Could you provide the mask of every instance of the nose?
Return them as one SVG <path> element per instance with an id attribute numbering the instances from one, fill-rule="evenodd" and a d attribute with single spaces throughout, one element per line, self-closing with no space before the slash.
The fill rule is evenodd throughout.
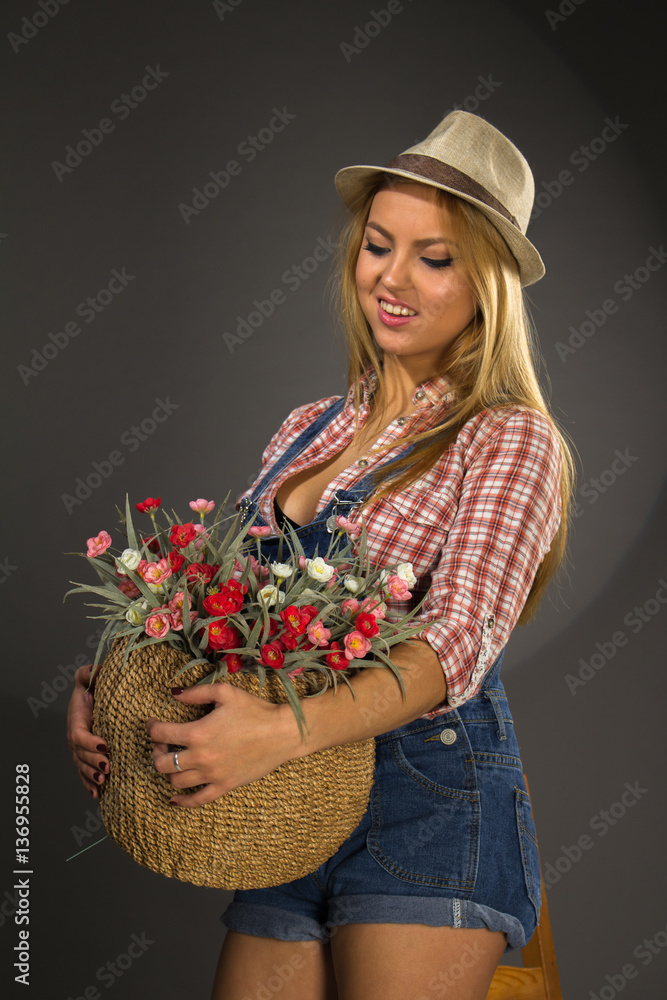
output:
<path id="1" fill-rule="evenodd" d="M 382 280 L 388 290 L 397 292 L 409 288 L 411 284 L 410 270 L 406 256 L 398 253 L 395 251 L 385 258 L 385 265 L 382 276 Z"/>

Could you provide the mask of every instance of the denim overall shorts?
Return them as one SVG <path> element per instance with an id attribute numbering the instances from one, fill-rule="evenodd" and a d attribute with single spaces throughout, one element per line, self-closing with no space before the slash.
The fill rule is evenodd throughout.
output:
<path id="1" fill-rule="evenodd" d="M 537 924 L 541 902 L 541 879 L 536 834 L 511 714 L 500 675 L 503 652 L 486 675 L 477 694 L 462 706 L 434 719 L 420 718 L 376 737 L 376 764 L 368 809 L 356 829 L 332 857 L 311 874 L 275 887 L 236 891 L 221 919 L 226 928 L 251 935 L 288 940 L 330 940 L 334 926 L 347 923 L 420 923 L 433 926 L 485 928 L 506 933 L 507 950 L 521 947 L 529 940 Z M 308 557 L 327 552 L 336 515 L 350 513 L 372 489 L 375 472 L 347 490 L 339 490 L 313 521 L 296 531 Z M 256 504 L 272 481 L 341 409 L 346 400 L 340 400 L 313 422 L 266 474 L 242 505 L 257 525 L 265 525 Z M 278 538 L 262 540 L 262 552 L 273 559 L 278 555 Z"/>

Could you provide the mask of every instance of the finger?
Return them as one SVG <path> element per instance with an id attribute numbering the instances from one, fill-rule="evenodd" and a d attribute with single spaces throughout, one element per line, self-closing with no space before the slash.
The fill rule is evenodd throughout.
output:
<path id="1" fill-rule="evenodd" d="M 155 768 L 159 773 L 168 774 L 176 774 L 188 770 L 188 763 L 187 758 L 188 754 L 187 750 L 181 750 L 177 751 L 180 770 L 176 766 L 174 751 L 169 751 L 166 744 L 159 744 L 166 749 L 160 750 L 154 749 L 152 755 Z"/>
<path id="2" fill-rule="evenodd" d="M 179 723 L 163 722 L 154 718 L 149 718 L 145 724 L 149 737 L 157 743 L 164 743 L 178 745 L 189 745 L 200 731 L 196 728 L 201 720 L 189 723 Z"/>
<path id="3" fill-rule="evenodd" d="M 225 793 L 220 788 L 214 784 L 209 784 L 196 792 L 182 795 L 177 795 L 169 800 L 169 804 L 175 807 L 182 808 L 190 808 L 206 804 L 213 801 Z"/>
<path id="4" fill-rule="evenodd" d="M 82 764 L 91 767 L 104 773 L 108 773 L 110 769 L 110 761 L 98 752 L 93 753 L 83 750 L 78 747 L 73 747 L 72 750 L 76 765 Z"/>

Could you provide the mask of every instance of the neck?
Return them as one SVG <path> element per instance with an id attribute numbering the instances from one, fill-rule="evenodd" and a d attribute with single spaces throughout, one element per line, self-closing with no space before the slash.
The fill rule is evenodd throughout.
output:
<path id="1" fill-rule="evenodd" d="M 414 406 L 412 399 L 416 388 L 422 383 L 432 378 L 437 374 L 426 364 L 421 364 L 413 358 L 405 359 L 399 358 L 394 355 L 384 355 L 383 371 L 386 387 L 386 403 L 384 416 L 392 419 L 413 410 Z"/>

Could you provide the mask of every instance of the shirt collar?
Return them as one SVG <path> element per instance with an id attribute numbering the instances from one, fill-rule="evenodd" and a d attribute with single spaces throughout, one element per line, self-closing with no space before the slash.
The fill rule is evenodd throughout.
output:
<path id="1" fill-rule="evenodd" d="M 430 379 L 426 380 L 416 387 L 412 399 L 415 408 L 422 409 L 440 407 L 446 403 L 450 403 L 454 398 L 454 392 L 450 381 L 443 375 L 438 375 Z M 377 374 L 373 368 L 368 368 L 359 380 L 362 392 L 362 405 L 368 406 L 377 385 Z M 353 404 L 355 395 L 355 386 L 353 385 L 348 392 L 346 400 L 347 404 Z"/>

